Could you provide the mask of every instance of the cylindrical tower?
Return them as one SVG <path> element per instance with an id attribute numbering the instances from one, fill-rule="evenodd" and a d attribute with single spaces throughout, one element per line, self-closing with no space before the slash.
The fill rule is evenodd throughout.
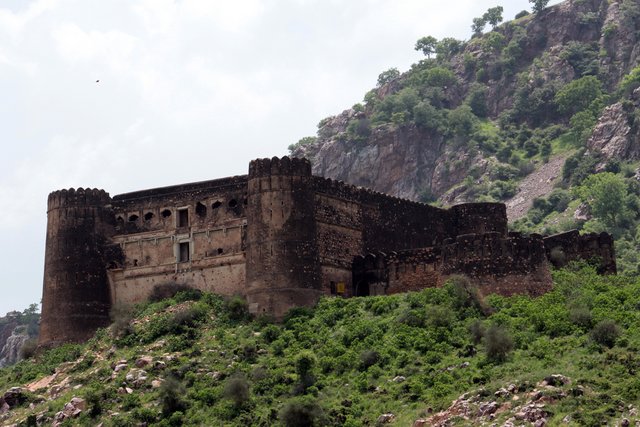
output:
<path id="1" fill-rule="evenodd" d="M 81 188 L 53 192 L 48 196 L 47 229 L 41 324 L 40 329 L 39 346 L 51 346 L 66 342 L 80 342 L 90 338 L 97 328 L 109 325 L 110 294 L 106 270 L 103 259 L 104 245 L 107 237 L 113 233 L 114 223 L 109 194 L 102 190 Z"/>
<path id="2" fill-rule="evenodd" d="M 314 195 L 311 185 L 311 167 L 308 160 L 284 157 L 279 158 L 253 160 L 249 166 L 248 187 L 246 266 L 247 298 L 251 311 L 255 314 L 268 314 L 280 319 L 291 307 L 315 304 L 321 295 L 320 269 L 314 212 Z"/>

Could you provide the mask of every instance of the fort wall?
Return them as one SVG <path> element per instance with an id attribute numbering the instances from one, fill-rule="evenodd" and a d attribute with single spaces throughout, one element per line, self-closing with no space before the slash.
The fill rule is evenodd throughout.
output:
<path id="1" fill-rule="evenodd" d="M 429 287 L 440 287 L 450 276 L 460 274 L 467 276 L 479 289 L 482 294 L 498 293 L 502 295 L 525 294 L 537 296 L 551 289 L 552 283 L 541 236 L 523 236 L 514 233 L 508 236 L 495 232 L 480 234 L 469 234 L 445 240 L 443 246 L 387 253 L 369 254 L 355 259 L 353 266 L 353 280 L 357 295 L 381 295 L 415 291 Z"/>
<path id="2" fill-rule="evenodd" d="M 616 274 L 616 269 L 614 243 L 613 237 L 607 233 L 593 233 L 581 235 L 576 229 L 568 232 L 545 237 L 544 240 L 545 250 L 550 261 L 555 267 L 560 268 L 566 266 L 569 262 L 579 260 L 586 260 L 596 265 L 598 273 L 603 274 Z"/>
<path id="3" fill-rule="evenodd" d="M 115 262 L 108 268 L 112 298 L 115 304 L 131 304 L 146 300 L 155 287 L 170 283 L 174 283 L 205 291 L 228 295 L 245 293 L 245 264 L 247 184 L 247 176 L 239 176 L 224 179 L 149 190 L 115 196 L 112 203 L 116 226 L 111 242 L 122 250 L 123 258 L 121 263 Z"/>
<path id="4" fill-rule="evenodd" d="M 248 175 L 140 191 L 110 197 L 104 190 L 61 190 L 49 195 L 40 345 L 85 340 L 99 327 L 109 324 L 109 309 L 115 305 L 145 301 L 156 288 L 171 283 L 225 295 L 245 295 L 252 313 L 282 317 L 290 307 L 314 304 L 321 295 L 356 296 L 391 294 L 442 285 L 452 274 L 464 274 L 479 286 L 482 293 L 539 295 L 552 287 L 547 258 L 562 265 L 573 259 L 599 258 L 602 272 L 616 272 L 612 238 L 607 234 L 580 236 L 575 232 L 546 238 L 508 233 L 505 205 L 492 203 L 466 204 L 444 209 L 402 199 L 312 175 L 309 161 L 284 157 L 251 161 Z"/>

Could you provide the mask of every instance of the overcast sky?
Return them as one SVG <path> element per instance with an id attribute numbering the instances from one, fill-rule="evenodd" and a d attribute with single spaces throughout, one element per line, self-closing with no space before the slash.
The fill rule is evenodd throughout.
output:
<path id="1" fill-rule="evenodd" d="M 0 232 L 4 240 L 0 248 L 0 314 L 40 301 L 44 255 L 47 194 L 53 190 L 75 187 L 103 188 L 113 195 L 135 190 L 247 173 L 250 159 L 285 155 L 287 145 L 314 133 L 319 120 L 356 104 L 375 83 L 379 73 L 393 66 L 403 72 L 421 57 L 412 47 L 420 36 L 469 38 L 471 21 L 499 0 L 226 0 L 1 0 L 0 5 L 0 133 L 2 140 L 0 162 Z M 531 8 L 527 0 L 502 1 L 505 19 L 512 19 L 518 11 Z"/>

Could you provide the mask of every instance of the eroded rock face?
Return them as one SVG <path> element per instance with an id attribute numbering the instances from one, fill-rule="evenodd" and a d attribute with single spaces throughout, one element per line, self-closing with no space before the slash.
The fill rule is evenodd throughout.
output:
<path id="1" fill-rule="evenodd" d="M 8 366 L 17 363 L 20 359 L 20 351 L 25 342 L 29 339 L 29 336 L 25 333 L 18 329 L 14 329 L 6 341 L 0 352 L 0 367 Z"/>
<path id="2" fill-rule="evenodd" d="M 604 160 L 610 160 L 614 159 L 623 160 L 635 160 L 640 159 L 640 127 L 635 122 L 635 114 L 640 105 L 640 87 L 633 94 L 630 102 L 622 103 L 616 103 L 606 108 L 598 121 L 592 135 L 587 144 L 588 149 L 593 152 L 602 154 Z"/>
<path id="3" fill-rule="evenodd" d="M 316 142 L 296 149 L 292 154 L 297 157 L 306 157 L 312 160 L 314 174 L 343 181 L 400 197 L 424 201 L 428 195 L 438 197 L 444 204 L 470 202 L 461 185 L 472 169 L 481 174 L 488 170 L 487 160 L 464 142 L 455 145 L 443 134 L 418 128 L 414 124 L 373 126 L 370 134 L 359 142 L 350 141 L 347 129 L 353 120 L 371 119 L 372 112 L 365 107 L 364 111 L 346 110 L 340 114 L 324 120 L 319 130 Z M 535 88 L 548 83 L 558 88 L 580 76 L 564 53 L 569 43 L 599 48 L 604 53 L 597 60 L 603 75 L 605 90 L 614 91 L 621 79 L 638 63 L 640 52 L 638 33 L 621 11 L 619 1 L 587 0 L 583 1 L 566 1 L 510 25 L 501 26 L 496 31 L 501 32 L 508 41 L 518 33 L 522 40 L 520 44 L 521 51 L 512 73 L 499 73 L 483 82 L 487 91 L 487 107 L 490 119 L 495 119 L 513 106 L 517 91 L 524 86 Z M 590 149 L 603 152 L 605 158 L 640 159 L 638 135 L 629 120 L 628 104 L 614 104 L 605 111 L 589 144 Z M 488 69 L 499 60 L 498 56 L 482 48 L 481 43 L 468 43 L 463 53 L 454 57 L 451 62 L 459 84 L 454 88 L 444 88 L 445 105 L 452 109 L 462 104 L 466 98 L 469 90 L 477 82 L 475 70 L 469 70 L 465 63 L 465 57 L 487 65 Z M 380 100 L 402 88 L 406 74 L 377 89 L 374 95 Z M 553 122 L 557 119 L 551 115 L 548 120 Z"/>

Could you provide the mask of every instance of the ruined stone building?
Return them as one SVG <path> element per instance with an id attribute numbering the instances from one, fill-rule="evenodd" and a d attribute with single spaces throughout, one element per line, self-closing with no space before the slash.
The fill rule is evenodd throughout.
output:
<path id="1" fill-rule="evenodd" d="M 393 197 L 312 175 L 309 161 L 286 157 L 251 161 L 247 175 L 134 192 L 111 197 L 105 191 L 94 189 L 60 190 L 49 195 L 40 345 L 86 340 L 98 328 L 109 324 L 109 309 L 116 304 L 130 304 L 145 300 L 156 287 L 174 283 L 225 295 L 239 294 L 247 298 L 252 313 L 281 317 L 290 307 L 313 304 L 323 295 L 348 296 L 383 295 L 438 286 L 451 274 L 466 274 L 486 293 L 496 292 L 507 295 L 515 293 L 540 294 L 552 287 L 547 258 L 561 264 L 571 259 L 598 257 L 603 272 L 615 272 L 612 238 L 607 234 L 584 236 L 573 233 L 545 238 L 539 235 L 526 236 L 508 232 L 505 205 L 493 203 L 466 204 L 444 209 Z"/>

